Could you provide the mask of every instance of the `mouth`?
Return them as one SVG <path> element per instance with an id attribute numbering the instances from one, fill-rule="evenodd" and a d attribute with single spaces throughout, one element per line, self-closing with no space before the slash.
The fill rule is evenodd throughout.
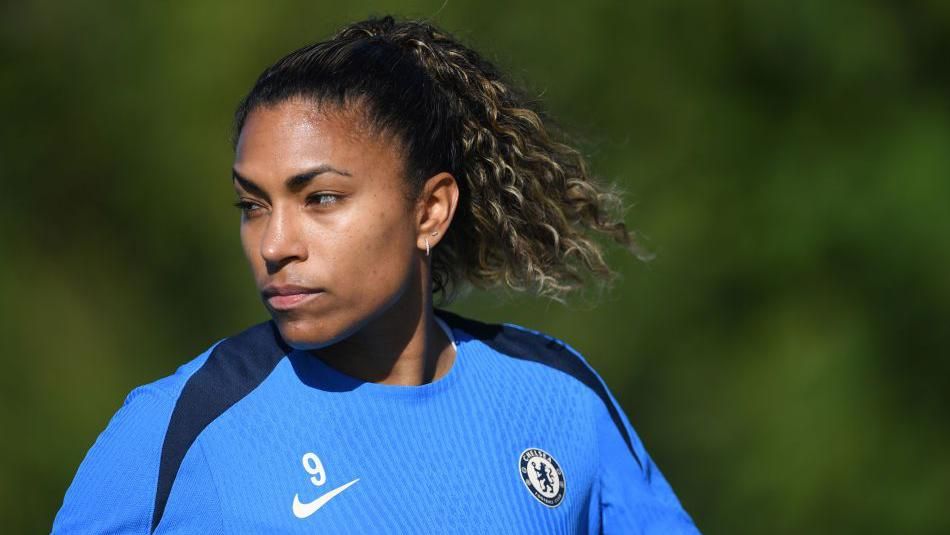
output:
<path id="1" fill-rule="evenodd" d="M 272 285 L 267 287 L 262 291 L 262 295 L 271 308 L 277 310 L 290 310 L 314 299 L 325 293 L 323 290 L 296 286 L 282 286 Z"/>

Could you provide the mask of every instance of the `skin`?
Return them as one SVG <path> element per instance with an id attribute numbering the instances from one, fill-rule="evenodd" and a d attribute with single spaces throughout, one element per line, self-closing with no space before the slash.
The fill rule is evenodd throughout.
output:
<path id="1" fill-rule="evenodd" d="M 284 340 L 294 348 L 307 351 L 342 373 L 370 382 L 398 385 L 420 385 L 439 379 L 449 371 L 456 357 L 450 342 L 433 318 L 431 295 L 431 258 L 425 255 L 425 238 L 433 249 L 449 227 L 458 202 L 459 191 L 453 175 L 443 172 L 428 178 L 417 203 L 408 202 L 401 146 L 395 138 L 366 127 L 359 105 L 344 109 L 297 98 L 251 111 L 236 143 L 233 184 L 242 207 L 240 231 L 242 245 L 259 291 L 271 284 L 290 284 L 325 290 L 290 310 L 277 310 L 261 295 Z M 338 171 L 324 171 L 290 189 L 285 181 L 320 166 L 329 166 Z"/>

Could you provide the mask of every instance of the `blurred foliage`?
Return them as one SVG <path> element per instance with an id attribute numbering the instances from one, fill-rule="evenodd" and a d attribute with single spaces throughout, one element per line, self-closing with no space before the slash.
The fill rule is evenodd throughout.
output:
<path id="1" fill-rule="evenodd" d="M 935 0 L 914 2 L 647 1 L 631 2 L 305 2 L 301 1 L 67 2 L 49 0 L 0 4 L 0 100 L 0 187 L 7 202 L 0 218 L 0 337 L 2 341 L 0 507 L 5 532 L 46 532 L 82 457 L 131 388 L 168 374 L 217 340 L 266 317 L 240 250 L 230 182 L 229 130 L 234 106 L 263 68 L 293 48 L 326 37 L 342 23 L 385 12 L 433 19 L 528 84 L 580 144 L 600 176 L 621 183 L 628 193 L 628 224 L 644 233 L 658 258 L 646 265 L 613 248 L 609 257 L 624 278 L 599 301 L 578 299 L 572 306 L 475 292 L 450 308 L 487 321 L 512 321 L 560 336 L 584 353 L 615 391 L 648 448 L 701 529 L 708 533 L 949 533 L 950 516 L 941 504 L 950 494 L 950 432 L 948 428 L 950 319 L 950 108 L 950 3 Z"/>

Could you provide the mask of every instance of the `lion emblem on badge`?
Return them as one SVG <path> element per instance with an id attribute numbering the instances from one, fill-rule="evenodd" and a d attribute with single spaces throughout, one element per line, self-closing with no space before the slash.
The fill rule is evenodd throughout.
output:
<path id="1" fill-rule="evenodd" d="M 522 452 L 519 458 L 519 472 L 527 488 L 536 499 L 548 507 L 555 507 L 559 505 L 563 498 L 566 486 L 563 471 L 555 459 L 547 452 L 538 448 L 528 448 Z"/>

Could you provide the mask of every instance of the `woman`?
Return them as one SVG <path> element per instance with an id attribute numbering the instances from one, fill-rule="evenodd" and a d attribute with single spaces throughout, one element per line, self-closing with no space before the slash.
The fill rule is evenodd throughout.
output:
<path id="1" fill-rule="evenodd" d="M 499 283 L 557 298 L 578 285 L 582 269 L 610 275 L 596 244 L 581 234 L 586 229 L 605 232 L 638 253 L 625 225 L 606 216 L 606 209 L 620 198 L 593 182 L 576 150 L 552 140 L 538 112 L 477 54 L 429 24 L 383 17 L 348 25 L 330 40 L 294 51 L 264 71 L 236 112 L 233 181 L 241 214 L 241 242 L 271 320 L 221 340 L 172 375 L 133 390 L 85 457 L 54 522 L 53 532 L 200 533 L 204 532 L 497 533 L 696 533 L 696 529 L 602 380 L 576 351 L 553 337 L 518 325 L 484 323 L 433 306 L 433 293 L 450 302 L 464 282 L 486 287 Z"/>

